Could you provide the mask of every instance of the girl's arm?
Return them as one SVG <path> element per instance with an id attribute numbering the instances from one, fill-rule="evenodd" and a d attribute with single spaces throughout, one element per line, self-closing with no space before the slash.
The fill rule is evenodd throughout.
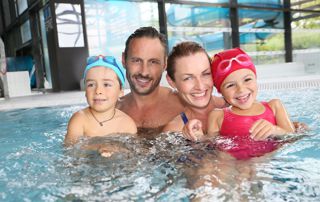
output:
<path id="1" fill-rule="evenodd" d="M 285 132 L 279 135 L 281 135 L 287 133 L 293 133 L 295 130 L 294 126 L 290 119 L 288 114 L 284 106 L 280 100 L 278 99 L 274 99 L 270 101 L 269 104 L 274 111 L 277 123 L 277 126 L 281 128 L 281 129 Z"/>
<path id="2" fill-rule="evenodd" d="M 208 138 L 216 137 L 219 133 L 222 123 L 224 115 L 223 110 L 219 109 L 215 109 L 217 110 L 214 110 L 209 113 L 208 120 Z"/>
<path id="3" fill-rule="evenodd" d="M 272 110 L 274 114 L 276 119 L 277 125 L 274 125 L 266 120 L 262 119 L 259 120 L 254 123 L 250 130 L 251 134 L 251 137 L 256 140 L 263 140 L 271 136 L 278 136 L 294 132 L 294 127 L 287 113 L 285 108 L 279 99 L 273 99 L 268 103 Z"/>

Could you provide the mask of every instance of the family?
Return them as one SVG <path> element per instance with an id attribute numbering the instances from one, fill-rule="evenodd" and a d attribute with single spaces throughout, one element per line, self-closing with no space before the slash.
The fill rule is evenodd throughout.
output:
<path id="1" fill-rule="evenodd" d="M 166 38 L 153 27 L 141 27 L 129 36 L 126 42 L 124 51 L 122 55 L 122 64 L 111 56 L 94 56 L 88 58 L 84 74 L 86 97 L 89 106 L 73 114 L 69 122 L 64 143 L 68 146 L 75 144 L 83 137 L 94 137 L 117 133 L 123 133 L 146 137 L 166 131 L 182 132 L 184 137 L 192 141 L 209 141 L 218 137 L 231 138 L 236 144 L 231 149 L 223 144 L 216 145 L 220 150 L 225 151 L 237 159 L 245 159 L 262 155 L 275 150 L 278 146 L 274 139 L 296 130 L 280 100 L 276 99 L 264 102 L 260 102 L 256 100 L 258 90 L 256 69 L 249 56 L 241 48 L 236 48 L 219 52 L 211 59 L 203 47 L 195 42 L 181 42 L 174 47 L 168 55 L 167 50 Z M 171 88 L 159 86 L 163 71 L 167 71 L 166 78 Z M 125 95 L 123 89 L 126 77 L 130 86 L 130 92 Z M 223 97 L 213 96 L 214 86 Z"/>

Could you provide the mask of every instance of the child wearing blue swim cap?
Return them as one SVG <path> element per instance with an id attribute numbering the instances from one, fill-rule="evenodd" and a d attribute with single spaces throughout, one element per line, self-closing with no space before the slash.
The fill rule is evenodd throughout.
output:
<path id="1" fill-rule="evenodd" d="M 136 134 L 137 128 L 133 119 L 123 112 L 115 108 L 119 97 L 123 96 L 123 88 L 125 81 L 125 79 L 122 65 L 112 56 L 103 56 L 102 55 L 89 57 L 87 60 L 87 65 L 84 72 L 85 92 L 87 102 L 89 106 L 73 114 L 69 122 L 66 136 L 64 141 L 67 146 L 77 143 L 81 137 L 90 137 L 105 136 L 117 133 L 123 133 Z"/>

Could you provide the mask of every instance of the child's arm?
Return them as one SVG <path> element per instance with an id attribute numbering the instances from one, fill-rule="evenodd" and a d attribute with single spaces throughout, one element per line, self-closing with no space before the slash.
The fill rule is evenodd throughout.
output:
<path id="1" fill-rule="evenodd" d="M 279 99 L 273 99 L 268 103 L 269 105 L 272 109 L 275 115 L 277 123 L 277 125 L 274 125 L 267 121 L 261 119 L 254 123 L 250 130 L 251 134 L 251 137 L 256 140 L 262 140 L 267 138 L 271 136 L 276 136 L 295 132 L 294 127 L 287 113 L 285 108 Z"/>
<path id="2" fill-rule="evenodd" d="M 83 118 L 83 111 L 79 111 L 74 114 L 73 115 L 69 121 L 68 126 L 67 133 L 65 136 L 64 142 L 65 146 L 70 146 L 74 144 L 78 141 L 80 137 L 84 135 Z"/>
<path id="3" fill-rule="evenodd" d="M 207 132 L 209 137 L 216 137 L 219 133 L 222 124 L 224 113 L 223 115 L 223 110 L 216 109 L 216 110 L 210 112 L 208 116 L 208 130 Z"/>

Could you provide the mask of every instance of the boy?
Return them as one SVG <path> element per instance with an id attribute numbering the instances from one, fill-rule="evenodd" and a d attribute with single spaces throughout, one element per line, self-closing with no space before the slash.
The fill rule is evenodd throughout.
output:
<path id="1" fill-rule="evenodd" d="M 123 96 L 123 88 L 125 81 L 122 65 L 112 56 L 103 56 L 102 55 L 89 57 L 87 60 L 87 65 L 84 74 L 85 85 L 87 102 L 89 106 L 73 114 L 69 122 L 66 136 L 64 142 L 67 146 L 77 143 L 81 137 L 90 137 L 103 136 L 116 133 L 127 133 L 134 134 L 137 132 L 137 128 L 133 120 L 125 113 L 115 108 L 118 98 Z"/>

